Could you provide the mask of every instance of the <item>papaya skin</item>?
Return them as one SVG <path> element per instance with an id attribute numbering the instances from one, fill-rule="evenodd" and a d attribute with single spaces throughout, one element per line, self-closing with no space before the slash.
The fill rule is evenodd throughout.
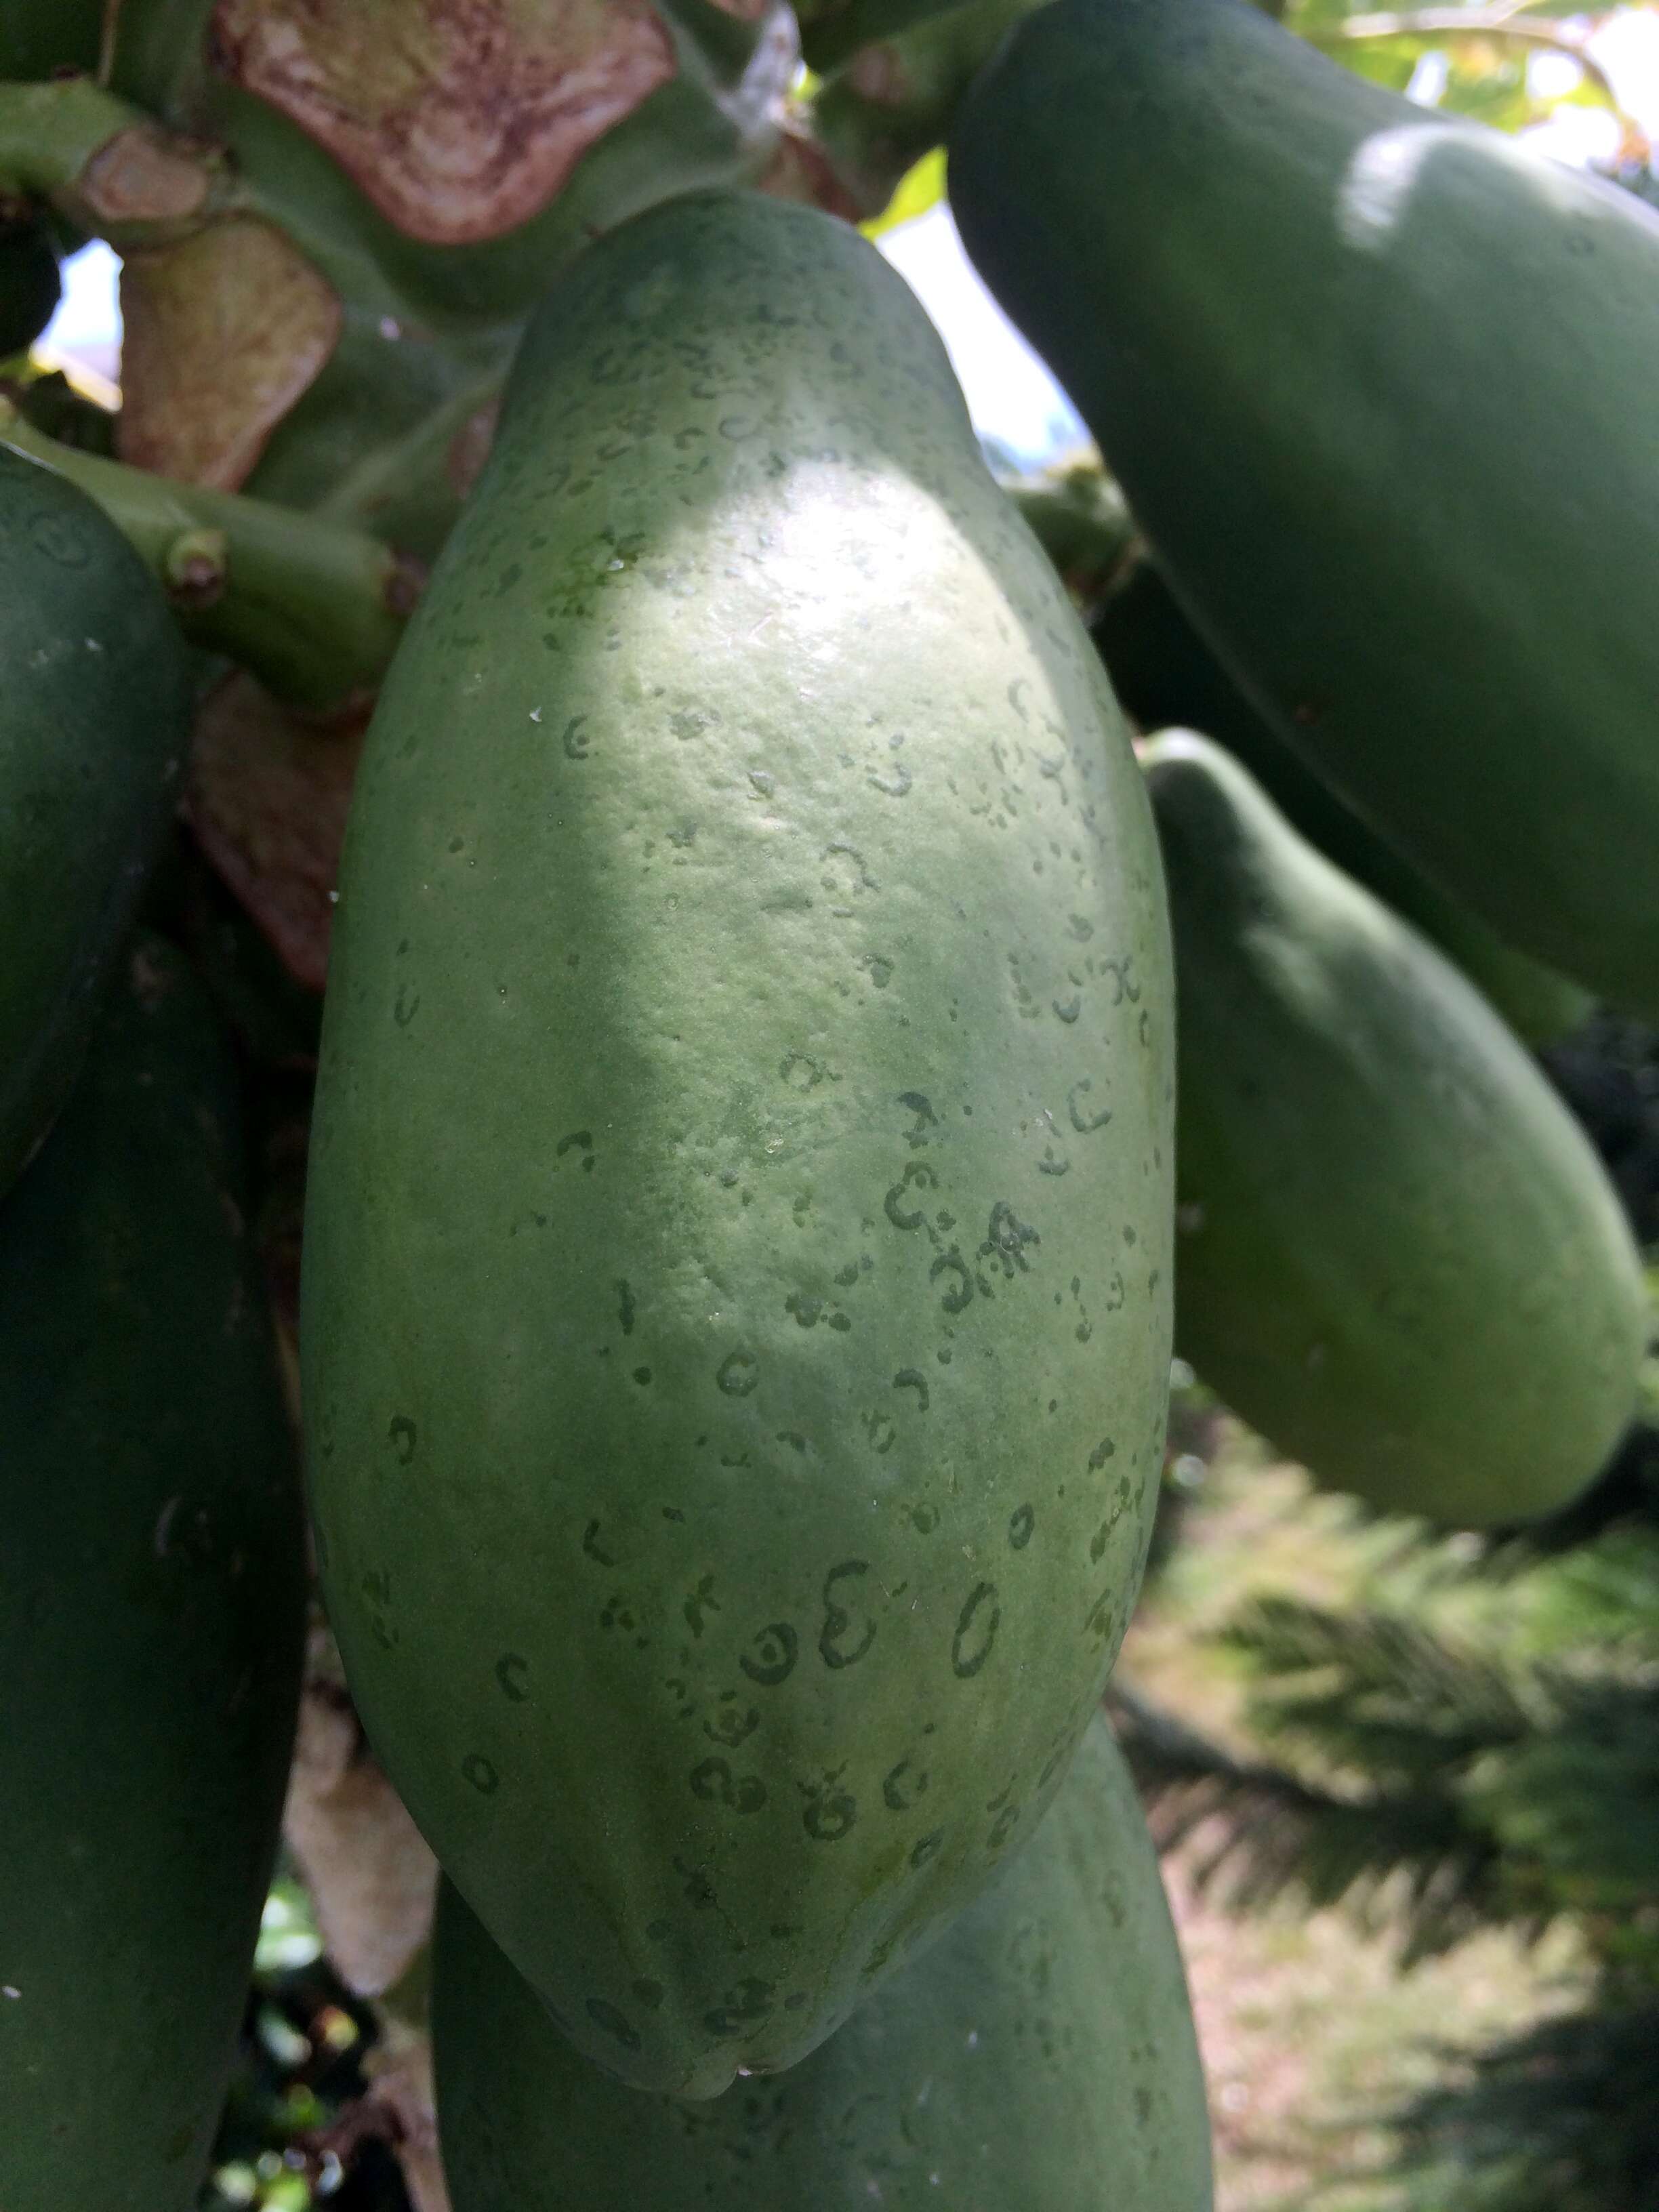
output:
<path id="1" fill-rule="evenodd" d="M 1176 1934 L 1133 1783 L 1104 1720 L 1097 1718 L 1035 1839 L 931 1949 L 878 1990 L 825 2045 L 779 2081 L 738 2082 L 712 2105 L 644 2096 L 601 2077 L 572 2049 L 452 1888 L 441 1897 L 434 1970 L 434 2054 L 446 2163 L 453 2212 L 677 2212 L 707 2203 L 729 2212 L 860 2212 L 873 2201 L 908 2212 L 1000 2212 L 1022 2203 L 1079 2212 L 1210 2212 L 1211 2157 L 1203 2076 Z"/>
<path id="2" fill-rule="evenodd" d="M 1659 1012 L 1659 751 L 1652 728 L 1659 660 L 1651 581 L 1659 570 L 1659 510 L 1645 495 L 1659 448 L 1650 393 L 1659 334 L 1659 217 L 1633 198 L 1480 127 L 1434 114 L 1342 70 L 1242 0 L 1058 0 L 1023 23 L 977 82 L 958 116 L 949 161 L 951 197 L 968 251 L 1005 308 L 1044 356 L 1089 423 L 1180 602 L 1221 661 L 1281 736 L 1375 829 L 1516 946 L 1631 1011 Z"/>
<path id="3" fill-rule="evenodd" d="M 125 950 L 79 1085 L 46 1144 L 0 1209 L 0 1418 L 7 1438 L 0 1569 L 0 2203 L 10 2212 L 119 2205 L 124 2212 L 188 2212 L 198 2202 L 234 2057 L 285 1789 L 303 1649 L 306 1577 L 299 1468 L 244 1221 L 235 1071 L 204 997 L 175 950 L 145 935 Z"/>
<path id="4" fill-rule="evenodd" d="M 1167 1396 L 1172 1046 L 1166 917 L 1145 791 L 1104 678 L 1054 572 L 983 465 L 942 349 L 905 286 L 858 234 L 811 209 L 720 194 L 684 199 L 601 240 L 550 296 L 521 355 L 493 457 L 395 663 L 368 738 L 346 844 L 310 1167 L 302 1324 L 310 1480 L 329 1611 L 374 1746 L 460 1891 L 587 2056 L 640 2087 L 701 2097 L 804 2057 L 904 1954 L 975 1895 L 1052 1796 L 1115 1655 L 1145 1560 Z"/>
<path id="5" fill-rule="evenodd" d="M 112 524 L 87 495 L 39 465 L 0 448 L 0 933 L 7 950 L 0 1002 L 0 1194 L 33 1152 L 71 1088 L 107 981 L 164 835 L 187 747 L 190 692 L 187 656 L 160 588 Z"/>
<path id="6" fill-rule="evenodd" d="M 1201 732 L 1234 753 L 1304 837 L 1427 936 L 1468 975 L 1524 1042 L 1534 1047 L 1557 1041 L 1589 1018 L 1595 1001 L 1578 984 L 1504 942 L 1471 908 L 1443 891 L 1356 814 L 1258 713 L 1207 647 L 1152 563 L 1142 558 L 1117 583 L 1089 626 L 1121 702 L 1145 731 L 1179 725 Z"/>
<path id="7" fill-rule="evenodd" d="M 1558 1511 L 1595 1480 L 1634 1413 L 1647 1322 L 1641 1265 L 1620 1207 L 1587 1139 L 1522 1046 L 1478 991 L 1421 936 L 1301 839 L 1236 760 L 1204 739 L 1180 732 L 1163 733 L 1144 754 L 1170 884 L 1180 1000 L 1176 1341 L 1182 1353 L 1238 1413 L 1328 1485 L 1380 1508 L 1465 1528 L 1508 1524 Z"/>

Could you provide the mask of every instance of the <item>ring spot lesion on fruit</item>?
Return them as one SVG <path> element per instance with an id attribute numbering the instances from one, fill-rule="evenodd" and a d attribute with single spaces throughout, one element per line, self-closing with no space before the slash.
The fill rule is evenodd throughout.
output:
<path id="1" fill-rule="evenodd" d="M 986 1850 L 988 1855 L 996 1855 L 1006 1847 L 1021 1816 L 1021 1807 L 1009 1803 L 1000 1810 L 987 1838 Z"/>
<path id="2" fill-rule="evenodd" d="M 775 1984 L 761 1978 L 744 1978 L 733 1988 L 723 1992 L 720 2003 L 704 2014 L 704 2024 L 713 2034 L 725 2040 L 740 2034 L 744 2027 L 764 2021 L 775 2008 Z"/>
<path id="3" fill-rule="evenodd" d="M 848 1583 L 860 1583 L 870 1571 L 869 1563 L 862 1559 L 848 1559 L 830 1568 L 825 1575 L 820 1598 L 825 1612 L 818 1639 L 818 1650 L 826 1668 L 840 1672 L 859 1662 L 868 1652 L 878 1632 L 877 1622 L 866 1613 L 856 1640 L 849 1644 L 847 1638 L 859 1624 L 836 1593 Z"/>
<path id="4" fill-rule="evenodd" d="M 637 2030 L 620 2009 L 604 1998 L 591 1996 L 586 2002 L 586 2010 L 595 2026 L 629 2051 L 638 2051 L 642 2039 Z"/>
<path id="5" fill-rule="evenodd" d="M 701 1802 L 716 1803 L 744 1817 L 763 1809 L 768 1799 L 765 1787 L 757 1776 L 735 1776 L 729 1762 L 721 1757 L 708 1757 L 692 1767 L 689 1779 L 691 1794 Z"/>
<path id="6" fill-rule="evenodd" d="M 1092 1091 L 1092 1079 L 1085 1077 L 1073 1083 L 1067 1094 L 1068 1115 L 1074 1131 L 1080 1135 L 1091 1133 L 1107 1125 L 1113 1118 L 1109 1107 L 1087 1113 L 1080 1101 Z"/>
<path id="7" fill-rule="evenodd" d="M 581 1543 L 581 1548 L 585 1555 L 604 1567 L 614 1567 L 617 1563 L 616 1558 L 600 1548 L 598 1541 L 602 1523 L 598 1517 L 589 1520 L 584 1530 Z"/>
<path id="8" fill-rule="evenodd" d="M 914 1116 L 911 1127 L 904 1133 L 907 1141 L 913 1150 L 923 1147 L 930 1141 L 928 1131 L 939 1127 L 939 1119 L 927 1097 L 917 1091 L 911 1091 L 898 1095 L 896 1102 Z"/>
<path id="9" fill-rule="evenodd" d="M 1115 990 L 1110 1003 L 1115 1007 L 1124 1003 L 1139 1004 L 1142 996 L 1142 986 L 1133 975 L 1133 957 L 1127 955 L 1119 960 L 1106 959 L 1102 962 L 1103 971 L 1111 981 Z"/>
<path id="10" fill-rule="evenodd" d="M 837 1787 L 844 1766 L 825 1776 L 822 1783 L 797 1784 L 805 1802 L 802 1826 L 814 1841 L 831 1843 L 843 1839 L 858 1821 L 857 1801 L 850 1792 Z"/>
<path id="11" fill-rule="evenodd" d="M 884 1198 L 884 1211 L 894 1226 L 902 1231 L 929 1230 L 925 1212 L 919 1208 L 907 1211 L 901 1210 L 913 1186 L 931 1189 L 937 1188 L 938 1176 L 928 1163 L 914 1160 L 907 1164 L 901 1180 L 890 1188 Z"/>
<path id="12" fill-rule="evenodd" d="M 1001 1617 L 995 1583 L 982 1580 L 969 1592 L 960 1610 L 951 1644 L 951 1669 L 958 1680 L 971 1680 L 981 1671 L 994 1648 Z"/>
<path id="13" fill-rule="evenodd" d="M 929 1279 L 931 1284 L 945 1276 L 954 1278 L 953 1285 L 942 1292 L 940 1302 L 943 1310 L 952 1315 L 962 1313 L 972 1300 L 975 1291 L 975 1277 L 956 1246 L 952 1245 L 949 1249 L 938 1255 L 930 1267 Z"/>
<path id="14" fill-rule="evenodd" d="M 780 1063 L 779 1076 L 787 1086 L 802 1095 L 809 1094 L 824 1082 L 838 1083 L 842 1079 L 841 1074 L 823 1062 L 805 1053 L 792 1049 Z"/>
<path id="15" fill-rule="evenodd" d="M 928 1790 L 930 1777 L 927 1769 L 916 1770 L 913 1756 L 907 1753 L 889 1771 L 883 1780 L 882 1791 L 884 1802 L 889 1810 L 896 1814 L 902 1814 L 913 1808 L 916 1802 Z"/>
<path id="16" fill-rule="evenodd" d="M 738 1666 L 748 1679 L 760 1686 L 776 1687 L 787 1680 L 795 1668 L 799 1654 L 799 1636 L 793 1625 L 780 1620 L 765 1626 L 750 1639 L 755 1652 L 739 1654 Z"/>
<path id="17" fill-rule="evenodd" d="M 714 1721 L 705 1720 L 702 1724 L 703 1733 L 712 1741 L 734 1750 L 759 1727 L 761 1717 L 758 1709 L 751 1707 L 740 1711 L 736 1704 L 737 1692 L 727 1690 L 720 1693 L 720 1707 Z"/>
<path id="18" fill-rule="evenodd" d="M 739 1349 L 727 1354 L 716 1370 L 715 1380 L 717 1388 L 725 1395 L 739 1397 L 748 1396 L 757 1386 L 759 1376 L 757 1362 L 752 1354 Z"/>
<path id="19" fill-rule="evenodd" d="M 928 1383 L 920 1371 L 913 1368 L 905 1368 L 897 1371 L 893 1377 L 893 1389 L 913 1390 L 916 1395 L 919 1410 L 924 1414 L 930 1409 L 930 1391 Z"/>
<path id="20" fill-rule="evenodd" d="M 706 1613 L 720 1612 L 720 1603 L 713 1595 L 715 1579 L 712 1572 L 701 1577 L 692 1591 L 684 1599 L 682 1610 L 688 1626 L 695 1638 L 701 1638 L 704 1632 Z"/>
<path id="21" fill-rule="evenodd" d="M 978 1248 L 977 1257 L 990 1261 L 994 1267 L 1000 1266 L 1005 1279 L 1012 1279 L 1017 1273 L 1030 1273 L 1030 1263 L 1025 1255 L 1027 1248 L 1041 1245 L 1041 1237 L 1035 1227 L 1019 1221 L 1009 1202 L 999 1200 L 990 1210 L 987 1237 Z"/>

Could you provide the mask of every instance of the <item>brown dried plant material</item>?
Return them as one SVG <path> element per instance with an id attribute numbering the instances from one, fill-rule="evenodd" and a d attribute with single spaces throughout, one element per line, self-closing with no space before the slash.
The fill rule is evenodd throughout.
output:
<path id="1" fill-rule="evenodd" d="M 204 152 L 148 125 L 135 125 L 118 132 L 91 157 L 76 182 L 78 206 L 101 232 L 118 232 L 125 224 L 185 222 L 205 211 L 212 187 L 213 163 Z"/>
<path id="2" fill-rule="evenodd" d="M 441 2163 L 430 2038 L 425 2033 L 391 2021 L 381 2042 L 368 2057 L 373 2100 L 389 2111 L 393 2145 L 414 2212 L 452 2212 Z"/>
<path id="3" fill-rule="evenodd" d="M 128 253 L 120 278 L 124 333 L 118 447 L 121 459 L 147 471 L 228 491 L 239 489 L 255 465 L 271 433 L 319 373 L 338 342 L 344 313 L 334 289 L 276 228 L 255 217 L 240 216 L 218 222 L 174 243 Z"/>
<path id="4" fill-rule="evenodd" d="M 499 420 L 501 402 L 498 396 L 471 415 L 452 438 L 446 457 L 445 470 L 447 480 L 458 498 L 464 500 L 470 495 L 489 456 Z"/>
<path id="5" fill-rule="evenodd" d="M 856 225 L 868 211 L 859 204 L 836 173 L 827 154 L 804 118 L 789 118 L 781 128 L 775 149 L 756 188 L 761 191 L 784 200 L 812 205 Z"/>
<path id="6" fill-rule="evenodd" d="M 847 66 L 844 81 L 860 95 L 877 106 L 900 106 L 912 97 L 914 88 L 911 73 L 907 68 L 902 47 L 898 42 L 885 42 L 866 47 L 855 55 Z"/>
<path id="7" fill-rule="evenodd" d="M 319 1616 L 310 1632 L 296 1744 L 283 1817 L 283 1835 L 307 1885 L 330 1960 L 348 1986 L 361 1996 L 378 1996 L 398 1981 L 430 1936 L 438 1874 L 437 1863 L 368 1747 L 343 1682 L 343 1672 L 331 1637 Z"/>
<path id="8" fill-rule="evenodd" d="M 532 218 L 555 197 L 587 149 L 676 73 L 673 42 L 647 0 L 219 0 L 213 22 L 214 58 L 227 76 L 279 110 L 332 155 L 381 214 L 408 236 L 430 244 L 462 245 L 496 237 Z"/>
<path id="9" fill-rule="evenodd" d="M 214 689 L 198 710 L 184 805 L 186 818 L 205 854 L 298 981 L 320 993 L 325 979 L 341 842 L 369 709 L 368 702 L 330 717 L 305 717 L 282 706 L 245 671 L 235 671 Z"/>

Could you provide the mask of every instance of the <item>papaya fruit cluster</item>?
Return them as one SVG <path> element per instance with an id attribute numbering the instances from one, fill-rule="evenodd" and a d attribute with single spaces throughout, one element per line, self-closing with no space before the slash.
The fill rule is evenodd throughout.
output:
<path id="1" fill-rule="evenodd" d="M 1659 235 L 1645 210 L 1347 77 L 1241 0 L 852 0 L 835 9 L 278 0 L 40 3 L 0 24 L 0 331 L 25 346 L 52 307 L 59 245 L 102 234 L 125 255 L 122 413 L 82 430 L 25 371 L 0 401 L 0 895 L 11 952 L 0 998 L 0 1394 L 12 1402 L 0 1650 L 8 1865 L 0 1873 L 0 2205 L 185 2212 L 208 2162 L 278 1825 L 307 1630 L 297 1413 L 316 1577 L 367 1736 L 444 1869 L 432 1975 L 438 2094 L 454 2212 L 589 2204 L 1052 2206 L 1207 2212 L 1210 2157 L 1198 2047 L 1156 1861 L 1098 1705 L 1146 1569 L 1174 1346 L 1279 1446 L 1376 1506 L 1473 1526 L 1550 1513 L 1591 1482 L 1631 1418 L 1645 1324 L 1640 1261 L 1597 1160 L 1526 1050 L 1607 1000 L 1659 1006 L 1658 772 L 1646 733 L 1655 521 L 1630 479 Z M 948 131 L 951 198 L 975 262 L 1083 408 L 1114 477 L 1008 499 L 987 470 L 943 347 L 902 283 L 849 224 Z M 299 1301 L 289 1158 L 314 1073 Z M 824 80 L 811 115 L 788 93 L 801 51 Z"/>

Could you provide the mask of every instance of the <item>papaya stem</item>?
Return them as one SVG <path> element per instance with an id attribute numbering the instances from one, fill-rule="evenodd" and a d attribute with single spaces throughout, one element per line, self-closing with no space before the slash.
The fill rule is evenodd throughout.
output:
<path id="1" fill-rule="evenodd" d="M 0 83 L 0 195 L 46 201 L 79 226 L 122 248 L 133 244 L 153 244 L 191 230 L 224 210 L 234 195 L 234 182 L 222 150 L 164 130 L 138 109 L 87 76 L 77 76 L 38 83 Z"/>
<path id="2" fill-rule="evenodd" d="M 418 568 L 369 533 L 247 496 L 179 483 L 64 445 L 30 426 L 12 403 L 0 397 L 0 445 L 33 459 L 88 492 L 122 532 L 165 589 L 182 629 L 196 645 L 246 665 L 277 697 L 307 710 L 332 709 L 379 686 L 423 580 Z"/>

